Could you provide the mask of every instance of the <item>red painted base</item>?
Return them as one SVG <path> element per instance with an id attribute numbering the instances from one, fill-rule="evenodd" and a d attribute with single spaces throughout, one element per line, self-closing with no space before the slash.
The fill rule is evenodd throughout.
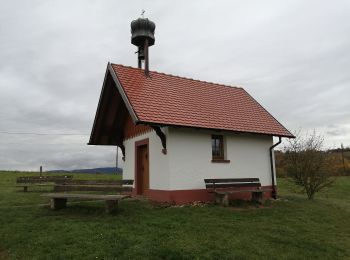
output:
<path id="1" fill-rule="evenodd" d="M 193 202 L 197 201 L 206 202 L 214 201 L 214 193 L 209 193 L 206 189 L 190 190 L 158 190 L 150 189 L 144 195 L 152 200 L 160 202 L 165 202 L 177 204 L 184 204 Z M 251 200 L 251 192 L 242 192 L 238 193 L 231 194 L 230 199 L 234 199 Z M 269 192 L 264 192 L 263 198 L 268 199 L 272 198 L 272 192 L 268 191 Z M 271 189 L 271 186 L 265 186 L 261 189 Z M 134 188 L 132 194 L 136 196 L 136 191 Z"/>

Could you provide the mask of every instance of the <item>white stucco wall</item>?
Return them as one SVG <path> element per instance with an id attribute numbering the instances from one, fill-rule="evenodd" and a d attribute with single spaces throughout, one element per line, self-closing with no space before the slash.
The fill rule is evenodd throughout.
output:
<path id="1" fill-rule="evenodd" d="M 154 131 L 135 137 L 124 142 L 126 155 L 126 160 L 124 164 L 123 179 L 135 179 L 135 142 L 144 139 L 149 138 L 149 157 L 150 189 L 165 190 L 205 189 L 204 178 L 239 178 L 258 177 L 263 186 L 271 185 L 271 174 L 269 152 L 269 148 L 272 144 L 273 140 L 271 136 L 243 134 L 219 133 L 213 131 L 178 128 L 162 128 L 167 137 L 167 155 L 161 154 L 162 146 L 159 138 Z M 225 154 L 230 163 L 212 163 L 211 134 L 223 134 L 226 145 Z"/>
<path id="2" fill-rule="evenodd" d="M 218 133 L 202 130 L 180 129 L 169 128 L 168 149 L 170 176 L 170 190 L 193 189 L 205 189 L 204 178 L 223 178 L 258 177 L 263 185 L 271 185 L 271 176 L 269 152 L 269 148 L 272 144 L 272 137 L 259 135 L 239 134 L 223 133 L 226 144 L 226 159 L 231 163 L 212 163 L 211 136 Z"/>
<path id="3" fill-rule="evenodd" d="M 123 179 L 131 179 L 135 180 L 135 142 L 149 138 L 149 173 L 150 189 L 169 190 L 169 156 L 162 154 L 162 147 L 160 139 L 154 131 L 135 137 L 124 141 L 125 151 L 125 159 L 123 173 Z M 167 135 L 167 128 L 162 129 Z"/>

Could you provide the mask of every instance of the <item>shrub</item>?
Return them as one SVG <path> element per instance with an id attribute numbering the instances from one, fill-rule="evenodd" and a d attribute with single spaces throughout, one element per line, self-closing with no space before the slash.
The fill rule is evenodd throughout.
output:
<path id="1" fill-rule="evenodd" d="M 324 139 L 321 135 L 318 135 L 315 131 L 311 134 L 307 134 L 303 137 L 299 132 L 295 134 L 296 138 L 294 139 L 289 139 L 287 147 L 285 147 L 286 161 L 286 171 L 287 177 L 291 179 L 295 184 L 301 187 L 301 191 L 305 193 L 309 199 L 313 199 L 315 194 L 331 184 L 334 180 L 331 176 L 331 170 L 330 168 L 331 164 L 326 152 L 322 151 Z"/>

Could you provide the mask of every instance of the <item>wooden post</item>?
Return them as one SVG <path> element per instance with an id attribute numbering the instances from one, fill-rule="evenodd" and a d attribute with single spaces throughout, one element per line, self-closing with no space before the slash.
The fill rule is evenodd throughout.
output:
<path id="1" fill-rule="evenodd" d="M 42 176 L 42 166 L 40 166 L 40 176 Z"/>

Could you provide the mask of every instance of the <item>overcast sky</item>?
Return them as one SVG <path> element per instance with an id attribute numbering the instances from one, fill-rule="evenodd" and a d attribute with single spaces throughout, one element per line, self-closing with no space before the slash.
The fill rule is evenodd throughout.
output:
<path id="1" fill-rule="evenodd" d="M 106 67 L 108 61 L 129 66 L 137 66 L 136 47 L 130 44 L 130 22 L 139 17 L 142 9 L 146 10 L 145 16 L 156 23 L 156 43 L 150 50 L 150 69 L 162 72 L 209 81 L 243 87 L 286 127 L 292 131 L 299 129 L 316 130 L 325 135 L 327 147 L 350 146 L 350 0 L 319 1 L 259 1 L 187 1 L 132 1 L 78 1 L 50 0 L 32 1 L 0 0 L 0 169 L 37 170 L 41 164 L 45 170 L 115 166 L 115 147 L 87 146 L 94 118 Z M 77 135 L 51 135 L 64 133 Z M 28 133 L 38 133 L 42 135 L 33 135 Z"/>

